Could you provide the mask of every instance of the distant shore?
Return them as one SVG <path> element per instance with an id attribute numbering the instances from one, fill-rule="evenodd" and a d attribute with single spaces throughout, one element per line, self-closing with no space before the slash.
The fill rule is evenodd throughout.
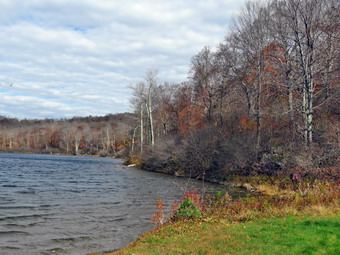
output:
<path id="1" fill-rule="evenodd" d="M 38 154 L 55 155 L 73 156 L 82 156 L 95 157 L 99 157 L 116 158 L 120 158 L 118 157 L 113 155 L 109 155 L 91 154 L 78 154 L 70 153 L 54 152 L 50 151 L 52 152 L 31 151 L 19 150 L 9 150 L 11 151 L 5 150 L 0 150 L 0 153 L 10 153 L 27 154 Z"/>

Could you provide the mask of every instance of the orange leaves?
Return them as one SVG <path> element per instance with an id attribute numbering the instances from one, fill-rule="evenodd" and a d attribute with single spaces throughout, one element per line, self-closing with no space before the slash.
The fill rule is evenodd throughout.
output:
<path id="1" fill-rule="evenodd" d="M 155 223 L 156 223 L 159 228 L 163 223 L 164 225 L 165 220 L 164 213 L 164 202 L 159 199 L 157 199 L 157 203 L 156 206 L 157 210 L 153 215 L 153 216 L 150 220 Z"/>
<path id="2" fill-rule="evenodd" d="M 256 128 L 256 122 L 250 119 L 249 116 L 245 115 L 242 115 L 239 121 L 240 121 L 240 125 L 242 130 L 255 130 Z"/>
<path id="3" fill-rule="evenodd" d="M 179 130 L 181 134 L 182 135 L 186 136 L 193 131 L 201 129 L 204 125 L 204 113 L 202 109 L 196 106 L 192 105 L 187 105 L 179 114 Z"/>

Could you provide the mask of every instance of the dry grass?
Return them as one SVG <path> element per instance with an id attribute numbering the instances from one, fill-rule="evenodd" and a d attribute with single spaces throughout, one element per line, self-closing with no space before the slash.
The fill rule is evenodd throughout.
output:
<path id="1" fill-rule="evenodd" d="M 264 181 L 258 178 L 250 178 L 245 181 L 261 193 L 257 196 L 250 196 L 233 201 L 228 194 L 206 198 L 207 203 L 206 210 L 201 217 L 191 220 L 169 222 L 157 229 L 147 233 L 121 251 L 107 254 L 272 254 L 273 250 L 276 254 L 302 254 L 302 252 L 324 254 L 336 254 L 336 249 L 339 245 L 339 234 L 334 234 L 338 230 L 340 218 L 339 201 L 340 191 L 338 183 L 333 183 L 317 181 L 300 183 L 297 190 L 292 190 L 290 184 L 285 181 L 281 182 L 276 179 Z M 295 250 L 288 253 L 289 247 L 295 247 Z M 319 240 L 320 244 L 314 244 L 314 240 Z M 293 231 L 292 235 L 285 234 Z M 263 229 L 259 235 L 259 229 Z M 300 239 L 296 239 L 297 234 Z M 313 228 L 308 227 L 310 224 Z"/>

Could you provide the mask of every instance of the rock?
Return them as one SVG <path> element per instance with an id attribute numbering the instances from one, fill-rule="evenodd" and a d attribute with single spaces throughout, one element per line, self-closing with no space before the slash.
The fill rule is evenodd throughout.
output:
<path id="1" fill-rule="evenodd" d="M 246 190 L 251 192 L 255 192 L 258 190 L 256 188 L 251 185 L 247 183 L 246 182 L 243 186 Z"/>

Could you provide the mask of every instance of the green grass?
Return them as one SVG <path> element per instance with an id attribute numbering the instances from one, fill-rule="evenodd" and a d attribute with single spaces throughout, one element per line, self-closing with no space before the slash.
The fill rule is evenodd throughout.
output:
<path id="1" fill-rule="evenodd" d="M 204 198 L 207 206 L 198 217 L 193 220 L 183 220 L 183 217 L 171 218 L 168 223 L 153 231 L 148 232 L 122 250 L 114 253 L 107 253 L 116 255 L 125 254 L 196 254 L 200 255 L 207 254 L 232 254 L 239 255 L 257 254 L 261 255 L 272 254 L 316 254 L 340 254 L 340 199 L 340 191 L 338 183 L 324 181 L 304 182 L 299 183 L 298 190 L 293 190 L 283 179 L 244 178 L 243 183 L 248 183 L 262 194 L 233 200 L 228 194 L 208 197 Z"/>
<path id="2" fill-rule="evenodd" d="M 173 223 L 151 232 L 147 233 L 124 249 L 112 254 L 213 254 L 286 254 L 339 254 L 340 248 L 340 215 L 335 215 L 326 217 L 296 216 L 288 216 L 284 218 L 271 218 L 264 220 L 258 220 L 241 223 L 231 223 L 227 220 L 221 218 L 217 220 L 208 220 L 210 219 L 192 221 L 178 222 Z"/>

